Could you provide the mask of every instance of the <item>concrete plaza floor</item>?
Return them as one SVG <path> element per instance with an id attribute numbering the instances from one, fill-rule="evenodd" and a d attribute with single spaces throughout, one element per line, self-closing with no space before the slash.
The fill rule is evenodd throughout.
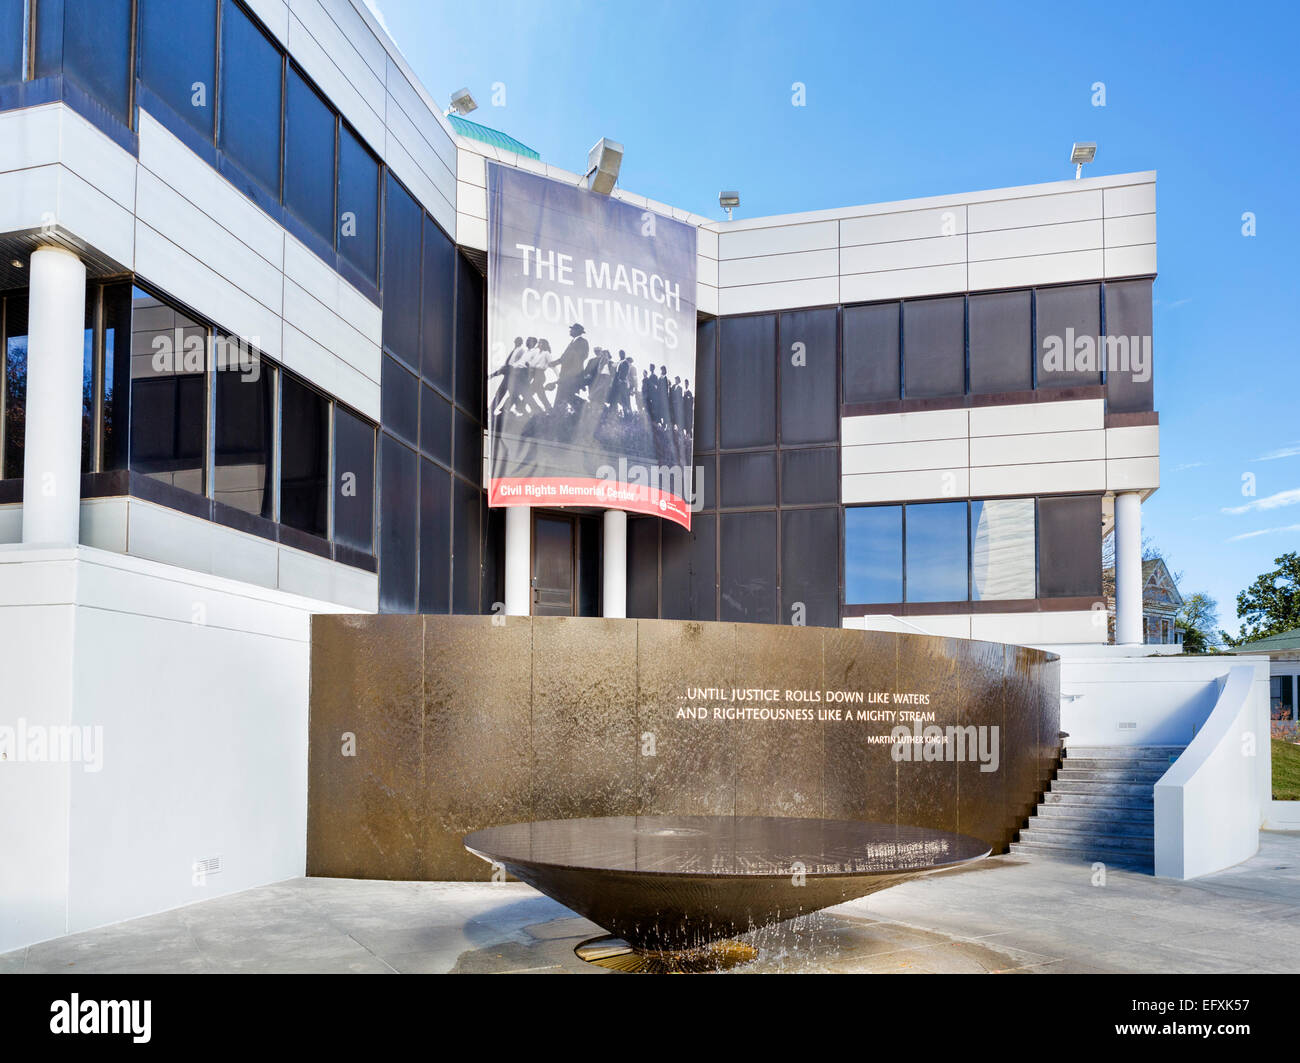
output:
<path id="1" fill-rule="evenodd" d="M 741 971 L 916 973 L 939 972 L 1300 972 L 1300 833 L 1263 832 L 1258 856 L 1226 872 L 1184 884 L 1112 869 L 1100 885 L 1090 864 L 1020 856 L 996 857 L 977 866 L 929 876 L 751 936 L 761 955 Z M 601 929 L 523 884 L 418 883 L 301 878 L 199 903 L 164 913 L 58 939 L 0 955 L 0 973 L 255 972 L 425 973 L 453 972 L 611 973 L 578 960 L 572 949 L 583 940 L 600 935 Z"/>

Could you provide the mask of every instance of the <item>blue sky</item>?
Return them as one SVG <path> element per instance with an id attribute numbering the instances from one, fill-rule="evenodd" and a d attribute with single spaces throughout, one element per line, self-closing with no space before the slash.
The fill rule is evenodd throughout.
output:
<path id="1" fill-rule="evenodd" d="M 1183 591 L 1205 590 L 1219 600 L 1221 626 L 1236 632 L 1235 595 L 1285 551 L 1300 549 L 1300 387 L 1295 324 L 1300 310 L 1300 222 L 1293 197 L 1300 171 L 1300 79 L 1294 49 L 1300 18 L 1288 4 L 943 4 L 624 2 L 433 3 L 426 0 L 375 0 L 387 27 L 435 100 L 468 86 L 481 105 L 473 118 L 516 136 L 556 165 L 577 171 L 600 135 L 626 144 L 619 184 L 633 191 L 716 218 L 719 188 L 740 189 L 743 216 L 775 214 L 1065 179 L 1071 142 L 1096 139 L 1100 148 L 1088 175 L 1157 170 L 1159 275 L 1155 289 L 1156 405 L 1161 417 L 1162 487 L 1144 507 L 1144 530 L 1183 576 Z M 791 84 L 806 84 L 807 106 L 791 107 Z M 1104 82 L 1106 106 L 1092 106 L 1094 82 Z M 1242 236 L 1242 214 L 1256 217 L 1256 236 Z M 503 108 L 489 103 L 497 82 L 506 88 Z M 1242 495 L 1245 475 L 1254 475 L 1254 496 Z"/>

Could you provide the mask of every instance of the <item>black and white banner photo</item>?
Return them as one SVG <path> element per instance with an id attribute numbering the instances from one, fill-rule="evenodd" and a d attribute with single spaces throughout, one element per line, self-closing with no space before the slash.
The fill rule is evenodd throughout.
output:
<path id="1" fill-rule="evenodd" d="M 696 306 L 696 228 L 637 206 L 521 170 L 488 163 L 488 461 L 490 506 L 587 505 L 658 515 L 689 528 L 692 497 Z"/>

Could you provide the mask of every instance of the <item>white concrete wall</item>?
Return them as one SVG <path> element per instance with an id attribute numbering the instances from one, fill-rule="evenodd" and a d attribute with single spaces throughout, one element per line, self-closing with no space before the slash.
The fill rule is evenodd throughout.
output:
<path id="1" fill-rule="evenodd" d="M 309 622 L 312 612 L 340 611 L 325 603 L 87 547 L 59 550 L 0 546 L 0 672 L 5 678 L 0 726 L 17 726 L 17 720 L 103 728 L 102 769 L 88 773 L 79 763 L 18 763 L 0 767 L 0 951 L 305 873 Z M 199 884 L 193 882 L 192 861 L 220 855 L 224 870 Z"/>
<path id="2" fill-rule="evenodd" d="M 1019 645 L 1037 645 L 1045 642 L 1080 644 L 1102 642 L 1106 637 L 1106 627 L 1095 623 L 1095 613 L 1089 610 L 1064 610 L 1048 612 L 1020 612 L 974 613 L 895 616 L 887 614 L 876 614 L 842 619 L 842 627 L 870 630 L 899 631 L 1009 643 Z"/>
<path id="3" fill-rule="evenodd" d="M 844 417 L 841 423 L 842 461 L 842 499 L 846 505 L 928 499 L 979 498 L 1050 493 L 1101 493 L 1119 490 L 1154 491 L 1159 485 L 1159 430 L 1157 426 L 1105 427 L 1105 400 L 1092 399 Z"/>
<path id="4" fill-rule="evenodd" d="M 1189 746 L 1154 787 L 1155 839 L 1155 875 L 1186 880 L 1219 871 L 1248 859 L 1258 851 L 1259 831 L 1270 801 L 1269 782 L 1271 775 L 1268 735 L 1267 661 L 1241 658 L 1213 685 L 1218 694 L 1212 711 Z"/>
<path id="5" fill-rule="evenodd" d="M 79 540 L 82 545 L 155 561 L 203 574 L 221 577 L 370 613 L 378 609 L 378 574 L 199 518 L 133 496 L 82 500 Z M 0 545 L 21 542 L 21 504 L 0 505 Z"/>

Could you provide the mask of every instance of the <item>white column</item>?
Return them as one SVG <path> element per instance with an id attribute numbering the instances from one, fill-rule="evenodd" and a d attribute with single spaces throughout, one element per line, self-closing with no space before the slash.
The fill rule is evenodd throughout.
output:
<path id="1" fill-rule="evenodd" d="M 1143 641 L 1142 630 L 1142 569 L 1141 496 L 1134 491 L 1115 494 L 1115 580 L 1116 612 L 1115 643 L 1123 645 L 1139 644 Z"/>
<path id="2" fill-rule="evenodd" d="M 627 618 L 627 512 L 622 510 L 606 509 L 603 516 L 602 567 L 603 616 L 609 618 Z"/>
<path id="3" fill-rule="evenodd" d="M 505 615 L 518 616 L 528 616 L 531 612 L 531 509 L 525 506 L 506 507 L 505 546 Z"/>
<path id="4" fill-rule="evenodd" d="M 28 311 L 28 348 L 22 534 L 23 543 L 71 545 L 79 541 L 83 361 L 86 270 L 78 256 L 61 248 L 43 247 L 31 254 Z"/>

